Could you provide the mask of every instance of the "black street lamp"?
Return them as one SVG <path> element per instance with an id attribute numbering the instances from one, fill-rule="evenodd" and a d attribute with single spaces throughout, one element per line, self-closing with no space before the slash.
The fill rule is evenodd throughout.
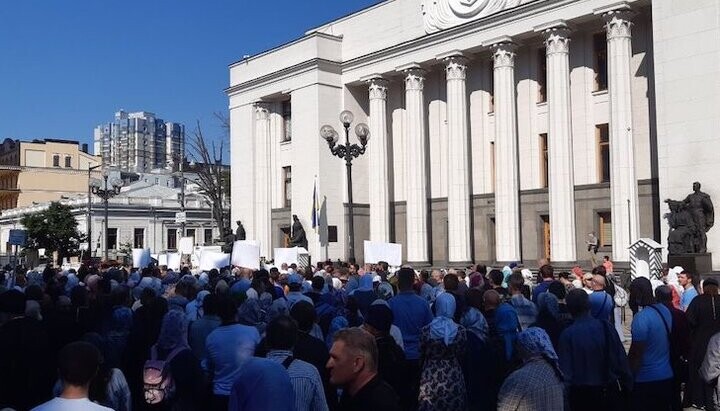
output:
<path id="1" fill-rule="evenodd" d="M 102 164 L 97 164 L 99 165 L 92 166 L 88 168 L 88 203 L 87 228 L 88 250 L 88 255 L 92 260 L 92 196 L 91 198 L 92 191 L 92 187 L 91 172 L 96 169 L 102 167 Z"/>
<path id="2" fill-rule="evenodd" d="M 108 200 L 120 193 L 120 190 L 123 184 L 122 180 L 115 179 L 111 182 L 112 186 L 108 186 L 108 181 L 109 175 L 107 170 L 103 170 L 103 184 L 96 180 L 93 180 L 91 184 L 92 192 L 103 200 L 104 208 L 104 234 L 105 238 L 104 245 L 104 260 L 109 261 L 108 246 Z"/>
<path id="3" fill-rule="evenodd" d="M 330 125 L 325 125 L 321 127 L 320 132 L 321 137 L 327 142 L 331 152 L 333 155 L 345 160 L 346 167 L 349 215 L 348 246 L 349 250 L 349 262 L 355 263 L 354 230 L 354 218 L 353 201 L 352 178 L 352 160 L 364 154 L 370 137 L 369 128 L 366 124 L 362 123 L 357 124 L 355 128 L 355 132 L 361 145 L 353 144 L 351 145 L 349 139 L 349 130 L 354 118 L 353 113 L 345 109 L 340 115 L 340 120 L 343 125 L 345 133 L 345 144 L 337 145 L 339 136 L 336 130 Z"/>

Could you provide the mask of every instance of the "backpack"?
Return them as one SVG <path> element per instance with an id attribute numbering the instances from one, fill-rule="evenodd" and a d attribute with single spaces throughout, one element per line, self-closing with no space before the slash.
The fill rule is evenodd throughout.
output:
<path id="1" fill-rule="evenodd" d="M 161 360 L 157 359 L 157 349 L 155 345 L 151 349 L 151 358 L 145 362 L 143 369 L 143 387 L 145 402 L 149 404 L 158 404 L 173 397 L 175 393 L 175 384 L 170 369 L 170 363 L 176 354 L 188 348 L 184 347 L 179 347 L 175 349 L 169 354 L 165 360 Z"/>
<path id="2" fill-rule="evenodd" d="M 624 307 L 627 305 L 628 301 L 628 295 L 626 291 L 622 288 L 618 286 L 615 287 L 615 292 L 614 301 L 617 307 Z"/>

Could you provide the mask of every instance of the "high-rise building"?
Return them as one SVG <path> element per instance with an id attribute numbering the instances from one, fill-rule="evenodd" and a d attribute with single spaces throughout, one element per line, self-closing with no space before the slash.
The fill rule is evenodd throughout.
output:
<path id="1" fill-rule="evenodd" d="M 95 154 L 102 157 L 103 163 L 125 171 L 142 173 L 157 169 L 177 169 L 184 155 L 185 150 L 184 143 L 185 132 L 183 124 L 168 122 L 156 117 L 154 113 L 144 111 L 129 113 L 121 110 L 115 114 L 114 121 L 97 126 L 94 131 L 94 150 Z"/>

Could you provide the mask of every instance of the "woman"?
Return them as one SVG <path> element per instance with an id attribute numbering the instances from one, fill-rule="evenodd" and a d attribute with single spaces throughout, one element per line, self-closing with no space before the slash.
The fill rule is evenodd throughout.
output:
<path id="1" fill-rule="evenodd" d="M 187 339 L 188 324 L 184 312 L 177 310 L 170 310 L 164 316 L 156 344 L 151 347 L 150 359 L 169 361 L 169 369 L 175 385 L 175 391 L 173 396 L 158 404 L 147 408 L 155 410 L 193 410 L 201 408 L 204 393 L 203 373 L 199 363 L 190 349 Z"/>
<path id="2" fill-rule="evenodd" d="M 531 327 L 517 335 L 517 349 L 523 365 L 509 376 L 500 388 L 497 411 L 540 410 L 547 410 L 560 411 L 564 410 L 563 379 L 559 366 L 557 355 L 546 332 L 539 327 Z"/>
<path id="3" fill-rule="evenodd" d="M 449 293 L 442 293 L 435 299 L 435 319 L 421 330 L 420 346 L 422 370 L 420 382 L 419 411 L 463 411 L 467 409 L 466 400 L 466 388 L 460 363 L 464 358 L 467 340 L 466 329 L 452 321 L 456 308 L 455 298 Z"/>
<path id="4" fill-rule="evenodd" d="M 718 282 L 713 278 L 709 278 L 703 281 L 702 294 L 693 299 L 686 312 L 687 318 L 691 331 L 691 341 L 688 365 L 690 372 L 684 398 L 684 407 L 692 406 L 696 408 L 706 407 L 706 409 L 713 406 L 713 387 L 703 382 L 700 374 L 692 371 L 700 368 L 704 359 L 710 339 L 720 331 L 720 298 L 718 294 Z"/>
<path id="5" fill-rule="evenodd" d="M 489 343 L 489 331 L 487 322 L 481 311 L 482 305 L 482 291 L 478 289 L 469 289 L 466 296 L 467 309 L 461 320 L 460 324 L 466 329 L 467 341 L 467 348 L 465 357 L 462 363 L 468 395 L 468 404 L 471 411 L 493 410 L 496 403 L 498 389 L 502 381 L 499 370 L 501 365 L 497 362 L 498 357 Z"/>

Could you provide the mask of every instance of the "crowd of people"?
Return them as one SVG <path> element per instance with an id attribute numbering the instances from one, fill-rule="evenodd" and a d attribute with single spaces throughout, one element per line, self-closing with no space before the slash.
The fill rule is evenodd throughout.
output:
<path id="1" fill-rule="evenodd" d="M 275 410 L 282 411 L 371 410 L 375 411 L 566 410 L 680 410 L 684 406 L 720 410 L 720 303 L 716 279 L 702 280 L 677 266 L 666 271 L 661 279 L 635 278 L 624 291 L 607 260 L 587 273 L 579 267 L 556 273 L 551 265 L 542 263 L 538 273 L 513 265 L 496 270 L 478 264 L 463 270 L 415 270 L 407 266 L 390 273 L 387 263 L 362 266 L 332 261 L 301 269 L 294 265 L 255 270 L 234 267 L 197 273 L 185 267 L 179 272 L 152 266 L 138 270 L 119 265 L 83 266 L 78 270 L 6 271 L 0 280 L 0 409 L 27 410 Z M 622 321 L 626 304 L 632 313 L 629 351 Z"/>

